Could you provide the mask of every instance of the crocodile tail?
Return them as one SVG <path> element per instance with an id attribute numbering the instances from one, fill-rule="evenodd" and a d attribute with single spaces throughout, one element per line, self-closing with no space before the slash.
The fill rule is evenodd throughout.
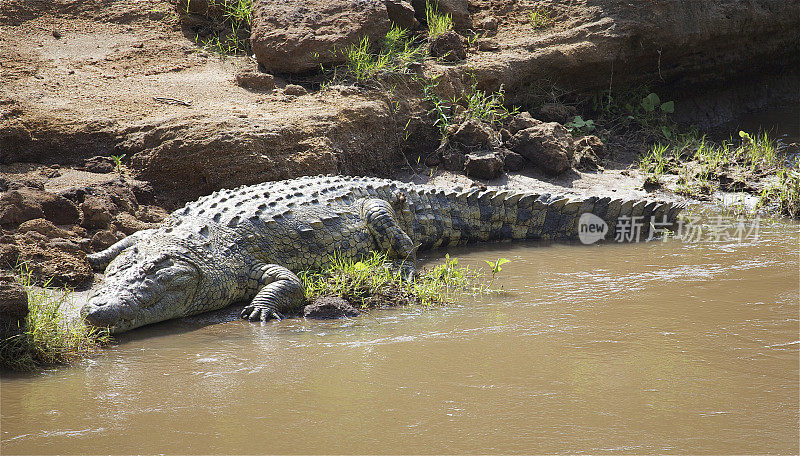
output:
<path id="1" fill-rule="evenodd" d="M 674 230 L 678 215 L 685 205 L 668 202 L 592 197 L 585 198 L 496 190 L 473 190 L 446 193 L 441 191 L 423 194 L 412 203 L 414 237 L 423 249 L 485 241 L 524 239 L 541 240 L 576 240 L 580 239 L 637 241 L 647 239 L 665 229 Z"/>

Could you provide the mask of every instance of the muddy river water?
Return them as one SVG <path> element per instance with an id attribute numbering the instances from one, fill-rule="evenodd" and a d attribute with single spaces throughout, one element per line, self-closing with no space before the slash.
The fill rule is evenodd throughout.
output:
<path id="1" fill-rule="evenodd" d="M 504 294 L 464 299 L 451 307 L 431 309 L 406 308 L 375 311 L 359 319 L 323 322 L 294 319 L 263 326 L 236 320 L 231 312 L 153 326 L 120 338 L 118 345 L 74 367 L 49 370 L 36 376 L 2 379 L 2 453 L 646 453 L 798 453 L 798 299 L 798 224 L 761 221 L 757 240 L 641 243 L 637 244 L 573 245 L 503 244 L 451 251 L 462 262 L 480 268 L 484 259 L 510 258 L 497 280 Z M 428 259 L 440 262 L 442 252 Z"/>

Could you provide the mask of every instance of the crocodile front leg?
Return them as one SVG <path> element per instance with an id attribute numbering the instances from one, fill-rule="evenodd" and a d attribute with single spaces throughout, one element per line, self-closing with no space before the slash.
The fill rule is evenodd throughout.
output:
<path id="1" fill-rule="evenodd" d="M 394 210 L 389 202 L 379 199 L 369 199 L 364 202 L 362 210 L 363 217 L 377 247 L 381 251 L 389 253 L 390 257 L 394 258 L 404 277 L 409 278 L 414 275 L 416 258 L 416 247 L 411 239 L 397 222 Z"/>
<path id="2" fill-rule="evenodd" d="M 282 266 L 274 264 L 258 264 L 251 269 L 249 288 L 257 291 L 250 305 L 245 306 L 239 317 L 251 321 L 260 321 L 265 322 L 272 318 L 279 320 L 284 318 L 282 313 L 292 312 L 302 305 L 304 298 L 304 292 L 301 280 L 290 270 Z"/>
<path id="3" fill-rule="evenodd" d="M 134 233 L 122 239 L 106 249 L 96 253 L 87 255 L 88 260 L 93 270 L 101 271 L 106 268 L 111 261 L 119 255 L 122 251 L 131 246 L 143 238 L 155 232 L 157 229 L 146 229 Z"/>

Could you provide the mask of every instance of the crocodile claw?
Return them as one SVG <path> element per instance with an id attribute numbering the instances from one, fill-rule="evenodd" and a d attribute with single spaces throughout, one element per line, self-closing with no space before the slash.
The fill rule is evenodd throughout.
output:
<path id="1" fill-rule="evenodd" d="M 273 318 L 279 321 L 283 320 L 285 317 L 280 313 L 275 310 L 265 307 L 252 305 L 248 305 L 240 312 L 240 318 L 250 321 L 257 321 L 266 322 Z"/>

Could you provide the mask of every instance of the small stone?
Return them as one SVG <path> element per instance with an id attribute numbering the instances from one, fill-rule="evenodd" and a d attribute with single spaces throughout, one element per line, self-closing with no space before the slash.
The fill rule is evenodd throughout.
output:
<path id="1" fill-rule="evenodd" d="M 517 114 L 513 117 L 509 123 L 508 127 L 508 131 L 513 135 L 519 131 L 536 126 L 540 125 L 544 122 L 533 118 L 526 110 Z"/>
<path id="2" fill-rule="evenodd" d="M 18 227 L 18 232 L 23 233 L 31 231 L 35 231 L 48 237 L 49 238 L 66 237 L 70 237 L 71 233 L 56 226 L 51 222 L 42 218 L 35 219 L 24 222 Z"/>
<path id="3" fill-rule="evenodd" d="M 468 176 L 476 177 L 480 179 L 493 179 L 500 176 L 503 171 L 503 160 L 496 154 L 492 152 L 482 152 L 484 153 L 467 154 L 464 166 L 465 171 Z"/>
<path id="4" fill-rule="evenodd" d="M 488 16 L 478 23 L 478 28 L 491 32 L 497 31 L 498 25 L 498 21 L 496 17 L 492 16 Z"/>
<path id="5" fill-rule="evenodd" d="M 131 214 L 126 212 L 121 212 L 115 216 L 115 220 L 113 224 L 116 229 L 127 235 L 129 235 L 141 230 L 152 228 L 153 225 L 141 221 Z"/>
<path id="6" fill-rule="evenodd" d="M 447 61 L 453 62 L 466 59 L 466 50 L 460 36 L 455 31 L 448 31 L 433 39 L 430 43 L 430 52 L 432 56 Z"/>
<path id="7" fill-rule="evenodd" d="M 494 39 L 487 38 L 484 38 L 477 40 L 476 45 L 480 51 L 487 52 L 496 51 L 500 49 L 499 43 Z"/>
<path id="8" fill-rule="evenodd" d="M 24 318 L 28 313 L 28 299 L 26 290 L 15 278 L 11 273 L 0 271 L 0 320 L 18 320 Z"/>
<path id="9" fill-rule="evenodd" d="M 463 171 L 466 158 L 463 152 L 455 150 L 446 150 L 442 155 L 441 163 L 444 169 L 450 171 Z"/>
<path id="10" fill-rule="evenodd" d="M 83 216 L 83 222 L 80 224 L 85 228 L 92 229 L 106 228 L 112 220 L 112 216 L 106 201 L 98 197 L 92 196 L 86 196 L 83 203 L 80 206 Z"/>
<path id="11" fill-rule="evenodd" d="M 415 12 L 412 5 L 408 1 L 402 0 L 386 0 L 385 3 L 386 10 L 390 21 L 391 21 L 398 27 L 409 30 L 415 29 L 419 24 L 415 17 Z"/>
<path id="12" fill-rule="evenodd" d="M 574 106 L 568 106 L 558 103 L 547 103 L 542 105 L 539 111 L 539 117 L 546 122 L 556 122 L 565 124 L 574 118 L 577 112 Z"/>
<path id="13" fill-rule="evenodd" d="M 503 166 L 506 171 L 519 171 L 525 168 L 527 164 L 527 160 L 519 154 L 510 150 L 504 149 L 502 153 L 503 162 Z"/>
<path id="14" fill-rule="evenodd" d="M 307 94 L 307 90 L 303 87 L 299 85 L 295 84 L 287 84 L 284 89 L 284 94 L 292 96 L 299 96 Z"/>
<path id="15" fill-rule="evenodd" d="M 237 73 L 235 77 L 236 83 L 240 86 L 247 89 L 257 91 L 270 91 L 274 89 L 275 85 L 275 80 L 272 74 L 262 72 L 255 68 L 248 68 Z"/>
<path id="16" fill-rule="evenodd" d="M 595 156 L 601 158 L 605 158 L 606 154 L 604 144 L 600 138 L 594 135 L 589 135 L 581 138 L 577 141 L 575 145 L 577 150 L 581 150 L 587 148 L 589 148 Z"/>
<path id="17" fill-rule="evenodd" d="M 84 162 L 84 166 L 87 171 L 97 173 L 109 173 L 114 171 L 115 167 L 113 161 L 110 157 L 96 156 L 88 159 Z"/>
<path id="18" fill-rule="evenodd" d="M 517 132 L 508 143 L 508 148 L 524 157 L 531 163 L 549 174 L 554 175 L 560 174 L 570 168 L 574 154 L 574 146 L 572 138 L 568 131 L 560 124 L 552 122 L 531 127 Z"/>
<path id="19" fill-rule="evenodd" d="M 101 230 L 96 233 L 92 238 L 90 244 L 92 251 L 98 252 L 106 249 L 125 237 L 120 233 L 115 232 L 111 230 Z"/>
<path id="20" fill-rule="evenodd" d="M 17 225 L 27 220 L 43 217 L 58 225 L 77 223 L 80 219 L 80 213 L 74 203 L 67 199 L 55 194 L 31 189 L 11 190 L 0 197 L 0 225 Z"/>
<path id="21" fill-rule="evenodd" d="M 350 318 L 360 316 L 361 313 L 356 309 L 346 300 L 342 298 L 333 296 L 324 296 L 315 299 L 312 304 L 305 306 L 304 311 L 304 317 L 310 319 L 333 319 Z"/>
<path id="22" fill-rule="evenodd" d="M 478 119 L 470 119 L 456 126 L 451 126 L 452 134 L 449 136 L 451 141 L 459 145 L 469 148 L 488 148 L 494 144 L 492 143 L 497 142 L 497 135 L 491 127 Z"/>

